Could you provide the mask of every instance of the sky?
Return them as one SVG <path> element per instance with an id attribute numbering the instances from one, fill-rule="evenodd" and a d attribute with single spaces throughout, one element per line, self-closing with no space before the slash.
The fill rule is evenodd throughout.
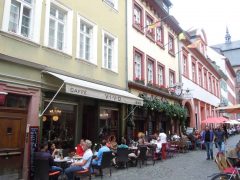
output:
<path id="1" fill-rule="evenodd" d="M 225 42 L 226 27 L 228 27 L 229 32 L 231 36 L 231 41 L 240 40 L 240 11 L 239 13 L 240 5 L 240 0 L 170 0 L 173 4 L 169 11 L 171 15 L 172 15 L 176 18 L 180 25 L 185 31 L 192 27 L 195 28 L 200 28 L 204 29 L 207 37 L 208 45 L 220 44 Z"/>

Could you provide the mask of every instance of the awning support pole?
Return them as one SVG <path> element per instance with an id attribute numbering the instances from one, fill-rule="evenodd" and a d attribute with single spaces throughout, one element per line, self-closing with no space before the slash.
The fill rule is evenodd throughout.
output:
<path id="1" fill-rule="evenodd" d="M 131 115 L 138 106 L 135 106 L 129 113 L 123 120 L 124 121 Z"/>
<path id="2" fill-rule="evenodd" d="M 65 83 L 64 81 L 63 83 L 53 97 L 46 107 L 43 111 L 39 116 L 39 117 L 43 117 L 42 116 L 48 108 L 58 94 L 64 85 Z"/>

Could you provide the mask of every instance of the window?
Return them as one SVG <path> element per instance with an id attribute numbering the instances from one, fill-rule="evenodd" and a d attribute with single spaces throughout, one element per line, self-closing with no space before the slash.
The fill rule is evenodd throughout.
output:
<path id="1" fill-rule="evenodd" d="M 134 50 L 134 54 L 133 52 L 134 56 L 134 80 L 144 80 L 143 75 L 144 77 L 143 68 L 143 59 L 144 59 L 143 55 L 144 57 L 143 53 L 135 49 Z"/>
<path id="2" fill-rule="evenodd" d="M 104 0 L 104 2 L 105 2 L 110 6 L 115 9 L 118 10 L 118 0 Z"/>
<path id="3" fill-rule="evenodd" d="M 174 47 L 174 37 L 170 34 L 169 33 L 168 42 L 168 52 L 173 55 L 174 55 L 174 50 L 175 52 Z"/>
<path id="4" fill-rule="evenodd" d="M 212 84 L 213 82 L 212 87 L 212 93 L 215 94 L 215 80 L 213 78 L 213 80 Z"/>
<path id="5" fill-rule="evenodd" d="M 45 35 L 45 45 L 54 49 L 70 54 L 72 54 L 72 25 L 73 13 L 72 11 L 56 1 L 57 0 L 47 0 L 46 3 L 46 14 Z"/>
<path id="6" fill-rule="evenodd" d="M 211 76 L 209 73 L 208 80 L 208 91 L 211 92 L 212 92 L 212 88 L 211 83 L 212 85 Z"/>
<path id="7" fill-rule="evenodd" d="M 12 0 L 11 2 L 10 13 L 10 17 L 9 22 L 8 31 L 21 35 L 25 37 L 29 37 L 30 30 L 31 14 L 32 9 L 31 0 L 27 1 L 20 1 Z"/>
<path id="8" fill-rule="evenodd" d="M 146 11 L 146 25 L 147 29 L 146 27 L 146 33 L 147 37 L 149 37 L 154 40 L 155 38 L 155 28 L 149 28 L 148 26 L 153 24 L 154 20 L 149 14 L 148 15 Z"/>
<path id="9" fill-rule="evenodd" d="M 159 64 L 157 70 L 157 84 L 160 85 L 160 86 L 165 84 L 165 71 L 164 66 Z"/>
<path id="10" fill-rule="evenodd" d="M 40 33 L 40 28 L 41 16 L 39 15 L 41 12 L 42 4 L 42 0 L 7 0 L 9 1 L 5 1 L 3 19 L 2 30 L 6 32 L 8 32 L 14 35 L 17 35 L 23 38 L 24 38 L 37 42 L 39 41 Z"/>
<path id="11" fill-rule="evenodd" d="M 204 72 L 204 88 L 207 89 L 208 88 L 207 79 L 207 73 L 205 69 Z"/>
<path id="12" fill-rule="evenodd" d="M 195 63 L 192 63 L 192 81 L 195 82 L 196 82 L 196 67 Z"/>
<path id="13" fill-rule="evenodd" d="M 153 61 L 150 59 L 148 59 L 147 62 L 147 83 L 152 84 L 154 83 L 154 61 Z"/>
<path id="14" fill-rule="evenodd" d="M 240 71 L 237 71 L 236 76 L 237 83 L 240 83 Z"/>
<path id="15" fill-rule="evenodd" d="M 169 70 L 169 87 L 173 87 L 175 83 L 175 72 L 171 70 Z"/>
<path id="16" fill-rule="evenodd" d="M 183 76 L 184 74 L 187 78 L 188 76 L 188 59 L 187 54 L 183 54 Z"/>
<path id="17" fill-rule="evenodd" d="M 163 26 L 159 26 L 161 27 L 157 27 L 156 30 L 156 38 L 157 44 L 163 47 L 164 43 L 164 35 Z"/>
<path id="18" fill-rule="evenodd" d="M 56 6 L 52 4 L 51 5 L 50 10 L 49 27 L 49 33 L 48 46 L 59 50 L 63 50 L 64 40 L 65 33 L 64 29 L 66 29 L 66 15 L 67 15 L 66 11 L 63 10 Z"/>
<path id="19" fill-rule="evenodd" d="M 203 85 L 202 80 L 202 68 L 200 67 L 198 72 L 198 76 L 199 82 L 198 82 L 201 87 Z"/>
<path id="20" fill-rule="evenodd" d="M 110 70 L 117 72 L 117 56 L 118 58 L 117 51 L 118 50 L 117 43 L 117 38 L 114 37 L 108 33 L 104 32 L 103 33 L 103 67 Z"/>
<path id="21" fill-rule="evenodd" d="M 141 6 L 139 5 L 134 1 L 133 8 L 133 26 L 138 29 L 138 30 L 143 31 L 143 10 Z"/>
<path id="22" fill-rule="evenodd" d="M 77 35 L 78 33 L 77 40 L 77 53 L 76 57 L 83 60 L 90 62 L 94 64 L 97 64 L 97 29 L 96 25 L 86 19 L 82 17 L 78 16 L 78 24 Z"/>

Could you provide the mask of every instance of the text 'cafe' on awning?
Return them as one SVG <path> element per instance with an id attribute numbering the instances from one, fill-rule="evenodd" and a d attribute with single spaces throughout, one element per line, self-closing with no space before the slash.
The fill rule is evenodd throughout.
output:
<path id="1" fill-rule="evenodd" d="M 142 106 L 144 101 L 140 98 L 126 91 L 75 78 L 64 75 L 51 72 L 43 72 L 42 80 L 43 84 L 42 91 L 42 104 L 41 125 L 42 133 L 41 140 L 55 143 L 63 148 L 72 148 L 79 142 L 81 138 L 87 138 L 95 142 L 99 141 L 99 139 L 104 138 L 112 134 L 119 138 L 125 134 L 127 111 L 128 105 Z"/>

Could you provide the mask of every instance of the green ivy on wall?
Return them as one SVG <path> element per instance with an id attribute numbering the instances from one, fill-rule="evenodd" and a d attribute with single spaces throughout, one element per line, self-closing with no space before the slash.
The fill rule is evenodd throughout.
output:
<path id="1" fill-rule="evenodd" d="M 170 118 L 170 119 L 179 120 L 180 120 L 182 124 L 186 119 L 186 115 L 187 115 L 186 111 L 183 107 L 178 104 L 171 104 L 167 102 L 163 102 L 156 98 L 152 100 L 148 98 L 143 96 L 144 102 L 143 107 L 144 109 L 153 111 L 162 112 L 166 114 L 166 116 Z"/>

